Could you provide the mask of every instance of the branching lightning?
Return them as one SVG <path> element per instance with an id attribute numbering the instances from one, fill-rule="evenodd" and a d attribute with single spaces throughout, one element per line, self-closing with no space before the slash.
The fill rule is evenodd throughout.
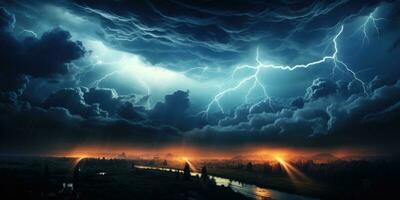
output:
<path id="1" fill-rule="evenodd" d="M 118 73 L 124 72 L 124 71 L 128 69 L 126 68 L 121 68 L 123 69 L 118 69 L 109 73 L 106 74 L 102 76 L 98 79 L 94 81 L 91 85 L 91 87 L 99 87 L 99 84 L 103 81 L 112 76 Z M 139 79 L 137 80 L 140 82 L 147 92 L 146 96 L 147 95 L 150 95 L 150 87 L 143 81 Z"/>
<path id="2" fill-rule="evenodd" d="M 368 95 L 365 82 L 358 77 L 356 72 L 353 71 L 348 64 L 347 64 L 338 57 L 339 49 L 337 40 L 342 35 L 344 28 L 342 24 L 337 33 L 332 39 L 333 49 L 333 53 L 329 55 L 323 57 L 319 60 L 304 64 L 299 64 L 291 66 L 287 65 L 282 65 L 264 64 L 260 59 L 260 55 L 259 48 L 257 48 L 256 53 L 256 57 L 255 59 L 257 64 L 256 66 L 248 65 L 243 65 L 235 67 L 231 75 L 232 80 L 238 72 L 245 69 L 247 70 L 251 70 L 253 73 L 249 75 L 238 81 L 235 85 L 220 92 L 214 96 L 207 106 L 205 110 L 199 113 L 207 118 L 209 113 L 213 106 L 216 106 L 220 112 L 225 113 L 220 101 L 226 94 L 237 91 L 239 89 L 245 86 L 245 84 L 251 83 L 251 85 L 248 89 L 247 93 L 244 98 L 245 98 L 245 103 L 249 103 L 249 97 L 256 88 L 261 88 L 263 93 L 263 98 L 269 102 L 269 106 L 273 109 L 270 96 L 268 94 L 266 86 L 260 81 L 260 72 L 265 69 L 275 69 L 293 71 L 297 69 L 310 67 L 315 66 L 322 63 L 331 62 L 333 63 L 332 74 L 333 75 L 337 69 L 343 72 L 347 72 L 353 79 L 361 84 L 365 95 Z M 364 23 L 361 25 L 360 29 L 362 29 L 364 37 L 363 40 L 369 40 L 367 31 L 367 27 L 371 22 L 378 33 L 380 32 L 377 25 L 377 21 L 384 20 L 384 18 L 378 18 L 374 16 L 375 10 L 366 18 Z"/>
<path id="3" fill-rule="evenodd" d="M 118 73 L 121 73 L 128 69 L 126 68 L 120 68 L 122 69 L 118 69 L 109 73 L 105 74 L 98 79 L 91 83 L 90 87 L 93 87 L 98 88 L 100 83 Z M 149 98 L 146 102 L 145 107 L 148 109 L 150 109 L 151 105 L 151 92 L 150 88 L 145 81 L 141 80 L 142 79 L 137 79 L 137 80 L 142 86 L 146 91 L 146 94 L 142 96 L 148 96 Z"/>
<path id="4" fill-rule="evenodd" d="M 38 38 L 38 34 L 32 30 L 24 29 L 18 34 L 21 35 L 26 33 L 30 34 L 36 38 Z"/>
<path id="5" fill-rule="evenodd" d="M 377 33 L 379 34 L 379 27 L 378 29 L 377 23 L 378 21 L 385 20 L 385 18 L 378 18 L 374 16 L 374 13 L 378 10 L 376 9 L 371 13 L 370 13 L 362 25 L 361 24 L 360 31 L 362 28 L 363 38 L 363 43 L 364 45 L 365 41 L 369 42 L 368 31 L 368 25 L 371 24 L 372 24 Z"/>
<path id="6" fill-rule="evenodd" d="M 203 77 L 204 73 L 208 72 L 213 73 L 221 73 L 221 69 L 219 68 L 211 68 L 207 66 L 203 67 L 195 67 L 184 70 L 179 72 L 180 73 L 186 75 L 191 75 L 191 76 L 195 75 L 195 78 L 199 78 Z M 199 72 L 201 73 L 198 73 Z"/>
<path id="7" fill-rule="evenodd" d="M 363 89 L 364 94 L 368 95 L 365 82 L 359 78 L 356 72 L 352 70 L 348 64 L 339 58 L 338 39 L 341 37 L 345 26 L 341 25 L 331 41 L 333 49 L 333 51 L 330 55 L 326 55 L 318 60 L 303 64 L 289 65 L 279 65 L 263 63 L 260 58 L 260 49 L 256 48 L 255 65 L 245 65 L 237 66 L 232 70 L 230 75 L 233 85 L 229 87 L 225 88 L 215 95 L 207 105 L 205 110 L 199 113 L 208 118 L 209 113 L 215 106 L 220 112 L 225 113 L 221 101 L 227 94 L 235 92 L 246 87 L 247 92 L 244 96 L 244 103 L 249 104 L 256 103 L 251 98 L 256 90 L 262 92 L 262 100 L 269 102 L 269 106 L 273 110 L 272 100 L 268 92 L 267 86 L 261 81 L 263 70 L 271 69 L 293 71 L 298 69 L 311 67 L 326 63 L 332 64 L 332 75 L 334 76 L 337 70 L 349 75 L 355 81 L 359 82 Z M 149 35 L 156 38 L 162 38 L 165 36 L 154 35 L 156 31 L 164 31 L 161 29 L 153 29 L 142 24 L 133 16 L 126 18 L 111 13 L 107 13 L 86 7 L 80 7 L 88 12 L 96 14 L 115 23 L 117 27 L 121 27 L 121 29 L 115 29 L 111 27 L 107 27 L 106 35 L 112 37 L 117 40 L 134 40 L 138 37 L 143 37 L 143 35 Z M 379 35 L 378 21 L 384 20 L 384 18 L 375 17 L 376 9 L 366 17 L 364 22 L 360 25 L 359 29 L 363 36 L 363 42 L 371 40 L 368 36 L 368 28 L 371 24 Z M 214 71 L 214 68 L 204 67 L 196 67 L 178 72 L 185 75 L 191 75 L 197 77 L 203 77 L 203 74 Z M 102 77 L 94 82 L 94 86 L 98 86 L 101 82 L 116 73 L 123 71 L 122 69 L 106 74 Z M 166 36 L 165 40 L 174 44 L 184 45 L 185 41 L 178 38 L 171 38 Z M 235 75 L 245 70 L 251 73 L 240 79 L 236 79 Z M 126 22 L 136 29 L 131 31 L 131 28 L 124 25 Z M 209 45 L 203 43 L 200 45 Z M 221 46 L 216 48 L 220 50 Z M 148 89 L 148 94 L 150 93 Z"/>
<path id="8" fill-rule="evenodd" d="M 117 73 L 121 72 L 123 70 L 115 70 L 117 71 L 113 71 L 104 75 L 98 79 L 94 81 L 91 85 L 91 87 L 99 87 L 99 84 L 108 78 L 112 76 Z"/>

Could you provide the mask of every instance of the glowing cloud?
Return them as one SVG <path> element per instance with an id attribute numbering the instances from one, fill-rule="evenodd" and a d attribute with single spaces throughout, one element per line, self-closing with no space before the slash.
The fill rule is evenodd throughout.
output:
<path id="1" fill-rule="evenodd" d="M 103 75 L 91 83 L 90 87 L 98 87 L 105 80 L 114 76 L 118 78 L 122 81 L 137 82 L 133 87 L 139 86 L 140 90 L 144 91 L 143 95 L 153 95 L 152 91 L 156 90 L 163 93 L 169 93 L 178 90 L 204 90 L 205 85 L 198 81 L 190 78 L 183 73 L 179 72 L 175 72 L 159 66 L 152 65 L 139 56 L 129 53 L 113 49 L 106 46 L 100 41 L 91 40 L 87 40 L 84 45 L 93 51 L 91 57 L 94 69 L 98 65 L 109 65 L 112 71 Z"/>

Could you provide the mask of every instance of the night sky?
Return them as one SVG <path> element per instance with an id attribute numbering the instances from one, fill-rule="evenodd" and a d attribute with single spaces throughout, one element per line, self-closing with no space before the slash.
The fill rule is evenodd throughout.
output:
<path id="1" fill-rule="evenodd" d="M 386 153 L 400 153 L 400 1 L 304 1 L 292 0 L 270 1 L 208 0 L 190 1 L 168 0 L 129 1 L 119 0 L 91 1 L 87 0 L 65 1 L 0 1 L 0 153 L 25 153 L 67 150 L 82 146 L 110 147 L 116 146 L 157 148 L 167 146 L 208 147 L 223 151 L 248 146 L 324 149 L 341 148 L 361 148 Z"/>

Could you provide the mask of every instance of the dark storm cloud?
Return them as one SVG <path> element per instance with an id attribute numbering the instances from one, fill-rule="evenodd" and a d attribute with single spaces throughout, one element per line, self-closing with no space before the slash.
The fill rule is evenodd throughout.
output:
<path id="1" fill-rule="evenodd" d="M 337 88 L 336 84 L 329 80 L 321 78 L 319 78 L 314 80 L 311 86 L 307 88 L 305 96 L 305 99 L 309 100 L 316 99 L 330 95 L 335 93 Z"/>
<path id="2" fill-rule="evenodd" d="M 146 116 L 146 109 L 139 104 L 141 99 L 137 99 L 135 95 L 123 95 L 119 96 L 117 92 L 113 89 L 105 88 L 92 88 L 78 87 L 76 88 L 67 88 L 56 91 L 47 97 L 44 101 L 42 105 L 47 108 L 54 107 L 62 107 L 69 110 L 72 114 L 79 115 L 86 118 L 91 117 L 95 117 L 102 116 L 100 117 L 121 118 L 136 121 L 144 120 Z M 169 112 L 175 112 L 171 108 Z"/>
<path id="3" fill-rule="evenodd" d="M 43 104 L 45 108 L 56 107 L 62 107 L 69 110 L 72 114 L 79 115 L 83 117 L 94 117 L 99 116 L 106 117 L 108 113 L 101 110 L 100 109 L 98 104 L 87 105 L 84 100 L 84 91 L 80 88 L 67 88 L 58 91 L 52 94 L 45 100 Z"/>
<path id="4" fill-rule="evenodd" d="M 67 151 L 76 147 L 84 145 L 98 145 L 96 146 L 121 144 L 124 145 L 149 146 L 158 146 L 178 141 L 181 137 L 180 132 L 172 127 L 164 126 L 151 126 L 124 120 L 100 118 L 84 119 L 79 116 L 73 115 L 67 109 L 58 107 L 46 109 L 28 106 L 15 113 L 10 112 L 6 115 L 0 114 L 0 136 L 2 139 L 0 146 L 0 152 L 23 152 L 21 153 L 31 152 Z M 0 103 L 0 110 L 4 113 L 3 106 L 4 104 Z"/>
<path id="5" fill-rule="evenodd" d="M 0 75 L 0 91 L 10 92 L 14 92 L 19 95 L 23 95 L 22 94 L 27 86 L 27 85 L 29 82 L 29 78 L 23 75 L 16 76 L 12 76 Z"/>
<path id="6" fill-rule="evenodd" d="M 151 119 L 157 121 L 178 127 L 186 129 L 190 128 L 190 123 L 187 122 L 188 118 L 188 114 L 186 112 L 190 105 L 189 91 L 184 92 L 180 90 L 169 95 L 165 95 L 165 102 L 158 102 L 150 112 L 149 115 Z"/>
<path id="7" fill-rule="evenodd" d="M 400 47 L 400 38 L 398 38 L 392 45 L 390 48 L 389 50 L 388 48 L 388 51 L 392 51 Z"/>
<path id="8" fill-rule="evenodd" d="M 395 77 L 376 76 L 366 84 L 369 96 L 365 96 L 362 85 L 352 77 L 339 80 L 332 78 L 324 78 L 314 74 L 305 74 L 312 82 L 293 80 L 288 71 L 282 71 L 272 81 L 284 78 L 291 89 L 306 82 L 309 87 L 293 95 L 302 97 L 264 99 L 255 104 L 238 106 L 228 114 L 210 112 L 208 118 L 192 113 L 191 107 L 197 99 L 191 99 L 189 92 L 180 90 L 166 95 L 163 102 L 157 102 L 153 108 L 144 107 L 151 97 L 121 91 L 122 86 L 113 88 L 85 88 L 77 81 L 67 86 L 59 84 L 56 75 L 68 76 L 74 80 L 79 80 L 78 75 L 70 71 L 71 63 L 85 56 L 87 51 L 81 42 L 72 40 L 70 34 L 85 34 L 110 46 L 144 56 L 145 60 L 174 67 L 184 66 L 191 67 L 212 65 L 227 68 L 250 56 L 246 53 L 260 45 L 272 59 L 290 64 L 321 57 L 321 53 L 332 44 L 332 37 L 341 23 L 347 23 L 345 32 L 352 32 L 352 20 L 371 13 L 381 1 L 332 1 L 328 2 L 314 1 L 295 2 L 281 1 L 177 1 L 173 0 L 129 1 L 91 1 L 77 0 L 74 5 L 66 1 L 42 3 L 62 7 L 69 17 L 76 15 L 70 22 L 81 18 L 100 25 L 101 29 L 89 30 L 85 26 L 80 30 L 52 27 L 44 31 L 41 36 L 16 37 L 17 18 L 4 8 L 0 9 L 0 124 L 1 150 L 24 148 L 41 149 L 88 144 L 125 144 L 158 145 L 187 141 L 191 144 L 226 146 L 230 147 L 246 144 L 270 144 L 294 146 L 377 145 L 394 147 L 398 141 L 400 97 L 400 84 Z M 44 101 L 33 102 L 28 98 L 25 91 L 33 82 L 37 85 L 58 85 L 47 95 L 35 91 L 29 93 Z M 341 49 L 337 55 L 346 59 L 354 55 L 343 53 L 347 37 L 345 33 L 338 42 Z M 385 71 L 387 63 L 380 63 L 375 67 Z M 392 54 L 396 53 L 396 37 L 392 44 Z M 41 1 L 31 8 L 41 10 Z M 284 87 L 277 83 L 270 83 L 279 90 Z M 110 73 L 115 68 L 109 67 L 104 71 Z M 362 50 L 381 50 L 373 47 Z M 119 85 L 126 83 L 116 78 Z M 34 15 L 33 20 L 42 20 Z M 82 83 L 89 80 L 82 77 Z M 323 70 L 316 66 L 315 71 Z M 91 71 L 95 75 L 100 71 Z"/>
<path id="9" fill-rule="evenodd" d="M 266 113 L 270 112 L 274 112 L 273 111 L 270 105 L 270 101 L 267 99 L 266 100 L 259 102 L 255 104 L 250 107 L 249 112 L 253 114 L 257 113 L 268 112 Z"/>
<path id="10" fill-rule="evenodd" d="M 307 60 L 315 57 L 315 48 L 321 45 L 325 47 L 326 43 L 339 23 L 350 20 L 358 16 L 367 15 L 382 1 L 345 1 L 347 0 L 325 2 L 319 1 L 298 1 L 294 2 L 278 1 L 179 1 L 172 0 L 128 1 L 96 1 L 76 0 L 76 6 L 72 8 L 75 12 L 92 17 L 100 22 L 104 28 L 99 34 L 106 40 L 124 50 L 140 54 L 153 63 L 163 63 L 172 68 L 204 65 L 228 67 L 247 56 L 244 53 L 257 46 L 264 47 L 272 56 L 280 59 L 287 63 L 293 63 L 298 60 L 303 61 L 305 56 Z"/>
<path id="11" fill-rule="evenodd" d="M 0 8 L 0 30 L 7 31 L 12 30 L 10 29 L 14 28 L 15 21 L 15 17 L 4 8 Z"/>
<path id="12" fill-rule="evenodd" d="M 290 104 L 290 106 L 297 108 L 302 108 L 304 106 L 304 102 L 305 103 L 303 98 L 302 97 L 298 97 L 298 98 L 293 99 Z"/>
<path id="13" fill-rule="evenodd" d="M 32 37 L 25 38 L 23 44 L 25 47 L 25 57 L 19 59 L 24 59 L 26 63 L 23 63 L 26 65 L 21 73 L 26 73 L 35 77 L 40 76 L 47 76 L 53 74 L 64 74 L 68 73 L 68 63 L 79 58 L 83 57 L 85 53 L 85 49 L 80 41 L 71 41 L 71 36 L 69 32 L 59 28 L 54 29 L 44 33 L 39 39 Z"/>
<path id="14" fill-rule="evenodd" d="M 0 8 L 0 53 L 1 57 L 0 62 L 0 91 L 3 96 L 17 96 L 11 105 L 17 106 L 17 99 L 23 94 L 31 79 L 39 77 L 46 78 L 60 74 L 64 75 L 68 73 L 69 63 L 74 60 L 84 56 L 85 50 L 79 41 L 71 41 L 71 36 L 69 32 L 58 28 L 53 29 L 45 33 L 39 38 L 34 37 L 16 38 L 13 32 L 14 26 L 16 22 L 14 15 L 9 12 L 4 8 Z"/>
<path id="15" fill-rule="evenodd" d="M 385 81 L 377 77 L 369 83 L 371 91 L 368 97 L 358 90 L 352 89 L 356 83 L 346 83 L 346 87 L 338 87 L 345 82 L 334 83 L 317 78 L 306 92 L 304 101 L 302 97 L 294 99 L 291 104 L 275 112 L 263 112 L 249 113 L 249 106 L 238 107 L 233 116 L 222 119 L 217 126 L 206 126 L 201 129 L 195 129 L 190 132 L 188 140 L 199 143 L 213 141 L 222 145 L 265 144 L 282 144 L 292 146 L 320 146 L 351 145 L 358 146 L 369 145 L 381 147 L 388 145 L 384 148 L 394 149 L 397 142 L 383 142 L 399 140 L 398 132 L 399 127 L 397 122 L 400 116 L 398 112 L 400 103 L 400 81 L 395 82 Z M 315 94 L 311 99 L 309 94 Z M 315 92 L 321 90 L 325 92 Z"/>
<path id="16" fill-rule="evenodd" d="M 247 117 L 250 111 L 249 110 L 249 106 L 247 105 L 242 105 L 244 106 L 240 106 L 235 109 L 233 117 L 227 117 L 223 119 L 220 120 L 218 124 L 221 126 L 227 126 L 237 124 L 241 122 L 247 121 L 248 119 Z"/>
<path id="17" fill-rule="evenodd" d="M 132 95 L 125 95 L 119 96 L 117 92 L 113 89 L 105 88 L 91 88 L 86 92 L 84 94 L 84 99 L 86 103 L 92 105 L 99 104 L 100 108 L 108 112 L 112 116 L 118 116 L 126 119 L 135 120 L 139 120 L 144 118 L 143 113 L 145 109 L 138 105 L 133 105 L 141 102 L 137 102 L 136 96 Z"/>
<path id="18" fill-rule="evenodd" d="M 148 113 L 143 107 L 135 105 L 137 101 L 131 96 L 119 96 L 113 89 L 101 88 L 85 88 L 79 87 L 62 89 L 53 93 L 42 102 L 42 107 L 33 106 L 28 102 L 19 99 L 19 95 L 14 92 L 0 92 L 0 136 L 2 140 L 0 151 L 8 152 L 12 151 L 16 152 L 20 151 L 41 152 L 49 150 L 67 150 L 79 145 L 100 145 L 117 144 L 143 146 L 157 146 L 177 143 L 182 139 L 181 130 L 167 125 L 174 121 L 164 118 L 154 124 L 151 118 L 146 118 Z M 174 109 L 181 110 L 180 105 L 187 97 L 186 93 L 179 91 L 171 95 L 167 95 L 164 112 L 175 113 Z M 155 110 L 159 115 L 161 110 Z M 177 112 L 183 114 L 183 110 Z"/>
<path id="19" fill-rule="evenodd" d="M 147 110 L 141 105 L 144 98 L 132 95 L 119 95 L 114 89 L 104 88 L 90 88 L 80 87 L 60 89 L 52 93 L 38 106 L 32 106 L 29 102 L 21 100 L 19 91 L 23 92 L 26 82 L 21 80 L 13 85 L 18 89 L 9 89 L 0 93 L 0 115 L 1 121 L 0 126 L 3 140 L 1 150 L 13 149 L 17 151 L 22 150 L 17 147 L 27 140 L 31 142 L 25 149 L 29 151 L 41 151 L 60 147 L 71 148 L 76 145 L 82 145 L 107 143 L 128 145 L 133 144 L 145 146 L 169 144 L 178 142 L 182 139 L 181 131 L 173 126 L 181 128 L 191 128 L 184 122 L 190 118 L 186 111 L 190 107 L 189 92 L 179 91 L 165 96 L 165 102 L 159 102 L 152 110 Z M 4 77 L 3 81 L 8 81 Z"/>
<path id="20" fill-rule="evenodd" d="M 368 86 L 371 91 L 375 91 L 374 90 L 381 87 L 385 85 L 391 85 L 395 83 L 396 81 L 397 80 L 389 77 L 386 77 L 378 75 L 379 76 L 375 76 L 373 80 L 370 82 Z"/>
<path id="21" fill-rule="evenodd" d="M 81 42 L 77 41 L 71 41 L 71 36 L 69 32 L 59 28 L 54 28 L 54 29 L 44 33 L 40 38 L 30 37 L 26 37 L 21 41 L 16 38 L 11 31 L 15 22 L 15 17 L 3 8 L 1 8 L 0 12 L 2 20 L 0 30 L 0 44 L 1 48 L 0 53 L 2 55 L 1 66 L 1 73 L 11 76 L 27 75 L 35 77 L 44 77 L 56 74 L 64 74 L 68 73 L 68 63 L 84 56 L 85 52 Z"/>

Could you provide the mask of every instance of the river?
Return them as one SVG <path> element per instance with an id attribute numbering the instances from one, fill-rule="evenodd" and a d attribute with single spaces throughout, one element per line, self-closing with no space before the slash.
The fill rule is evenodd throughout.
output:
<path id="1" fill-rule="evenodd" d="M 237 181 L 229 179 L 216 176 L 209 176 L 215 179 L 217 185 L 220 186 L 230 187 L 234 191 L 242 194 L 247 197 L 257 200 L 273 199 L 274 200 L 316 200 L 316 198 L 312 198 L 288 193 L 282 192 L 276 190 L 259 187 L 255 185 L 249 184 L 241 183 Z M 157 167 L 145 166 L 135 166 L 136 168 L 141 169 L 148 169 L 164 171 L 177 172 L 183 173 L 183 171 L 177 169 Z M 196 172 L 191 172 L 191 174 L 193 177 L 201 174 Z"/>

